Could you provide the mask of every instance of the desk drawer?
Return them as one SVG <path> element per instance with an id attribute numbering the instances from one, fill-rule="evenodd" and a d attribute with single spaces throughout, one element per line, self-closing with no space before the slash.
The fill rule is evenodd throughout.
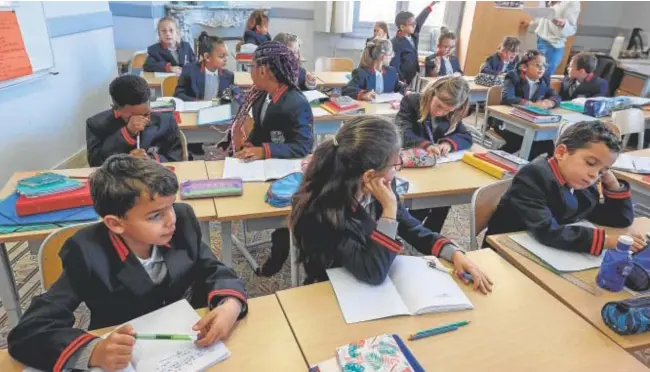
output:
<path id="1" fill-rule="evenodd" d="M 645 79 L 635 76 L 630 75 L 626 72 L 623 77 L 619 86 L 619 90 L 623 90 L 631 93 L 636 96 L 640 96 L 644 86 Z"/>

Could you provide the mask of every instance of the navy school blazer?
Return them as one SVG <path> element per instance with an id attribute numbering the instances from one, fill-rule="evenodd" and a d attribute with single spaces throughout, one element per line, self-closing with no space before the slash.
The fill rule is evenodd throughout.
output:
<path id="1" fill-rule="evenodd" d="M 35 297 L 19 323 L 8 335 L 8 346 L 10 355 L 22 363 L 40 370 L 60 371 L 77 352 L 97 337 L 75 327 L 74 311 L 83 301 L 91 311 L 90 330 L 121 324 L 185 298 L 196 308 L 206 307 L 215 308 L 223 298 L 234 297 L 242 302 L 242 312 L 238 318 L 243 318 L 247 312 L 247 297 L 243 283 L 233 270 L 218 261 L 211 249 L 202 240 L 198 221 L 191 207 L 177 202 L 174 206 L 176 217 L 176 230 L 168 246 L 158 248 L 165 261 L 169 273 L 160 284 L 154 284 L 135 255 L 124 243 L 121 238 L 113 233 L 102 223 L 93 224 L 80 230 L 65 242 L 60 252 L 63 268 L 62 274 L 47 292 Z"/>
<path id="2" fill-rule="evenodd" d="M 127 123 L 122 118 L 116 117 L 113 110 L 106 110 L 86 120 L 86 128 L 87 155 L 89 166 L 94 167 L 101 166 L 108 157 L 115 154 L 129 153 L 137 147 L 137 139 L 129 134 L 126 128 Z M 159 162 L 173 162 L 182 160 L 181 146 L 178 127 L 175 117 L 170 113 L 163 113 L 159 114 L 151 113 L 150 122 L 140 134 L 140 147 L 146 150 L 150 157 Z"/>
<path id="3" fill-rule="evenodd" d="M 149 46 L 147 51 L 148 55 L 143 66 L 144 71 L 149 72 L 168 72 L 171 67 L 176 66 L 180 66 L 182 67 L 190 63 L 196 62 L 196 57 L 189 43 L 181 41 L 178 47 L 179 61 L 176 61 L 169 50 L 160 42 Z"/>
<path id="4" fill-rule="evenodd" d="M 262 34 L 257 33 L 254 29 L 250 29 L 245 31 L 243 38 L 244 40 L 244 44 L 254 44 L 259 46 L 260 45 L 265 42 L 271 41 L 272 39 L 270 33 Z"/>
<path id="5" fill-rule="evenodd" d="M 203 63 L 195 62 L 184 67 L 175 90 L 174 96 L 184 101 L 204 100 L 205 83 L 205 66 Z M 219 86 L 217 96 L 221 96 L 224 89 L 231 87 L 234 83 L 234 73 L 226 69 L 219 70 Z"/>
<path id="6" fill-rule="evenodd" d="M 444 63 L 440 66 L 439 76 L 450 75 L 454 73 L 458 73 L 463 74 L 458 58 L 450 55 L 449 59 L 453 72 L 446 72 L 446 67 Z M 425 76 L 429 77 L 433 77 L 433 72 L 436 68 L 435 60 L 436 54 L 432 54 L 425 58 Z"/>
<path id="7" fill-rule="evenodd" d="M 403 244 L 383 234 L 377 230 L 377 223 L 383 211 L 380 203 L 375 199 L 373 209 L 375 213 L 371 216 L 362 206 L 353 206 L 348 212 L 348 216 L 344 221 L 343 231 L 338 236 L 320 222 L 307 218 L 294 228 L 309 231 L 308 239 L 301 243 L 311 246 L 321 246 L 319 251 L 333 251 L 332 259 L 327 262 L 317 259 L 307 259 L 303 263 L 307 276 L 305 284 L 329 280 L 326 273 L 327 268 L 343 267 L 361 281 L 376 285 L 381 284 L 385 279 L 395 257 L 403 251 Z M 398 205 L 396 217 L 398 224 L 397 235 L 425 255 L 433 255 L 438 256 L 446 244 L 453 244 L 450 240 L 435 232 L 423 226 L 421 222 L 410 215 L 409 211 L 405 208 L 396 192 L 396 183 L 393 179 L 392 189 L 395 194 Z"/>
<path id="8" fill-rule="evenodd" d="M 261 118 L 262 109 L 267 95 L 262 95 L 252 104 L 252 110 L 254 125 L 246 142 L 246 146 L 264 147 L 265 158 L 280 158 L 289 159 L 302 158 L 312 152 L 313 146 L 313 124 L 314 120 L 311 106 L 303 94 L 297 88 L 282 86 L 272 97 L 271 101 L 268 105 L 263 122 Z"/>
<path id="9" fill-rule="evenodd" d="M 634 219 L 634 214 L 629 185 L 624 181 L 619 181 L 623 188 L 617 192 L 604 189 L 604 202 L 600 203 L 600 194 L 596 185 L 582 190 L 572 190 L 560 173 L 556 158 L 547 159 L 546 155 L 542 155 L 523 167 L 514 178 L 510 188 L 500 201 L 496 210 L 489 221 L 487 235 L 499 234 L 527 230 L 541 243 L 558 249 L 600 255 L 604 246 L 605 234 L 603 229 L 568 225 L 586 219 L 596 224 L 614 227 L 626 227 L 631 225 Z"/>
<path id="10" fill-rule="evenodd" d="M 413 42 L 412 46 L 405 36 L 399 32 L 391 41 L 393 46 L 394 55 L 391 61 L 390 65 L 398 71 L 399 79 L 409 84 L 417 74 L 419 70 L 418 57 L 418 52 L 419 34 L 422 27 L 432 10 L 431 6 L 427 6 L 416 18 L 416 25 L 414 33 L 411 36 Z"/>
<path id="11" fill-rule="evenodd" d="M 374 90 L 376 86 L 376 71 L 374 67 L 368 69 L 360 67 L 353 70 L 350 81 L 342 88 L 342 94 L 358 100 L 359 96 L 367 91 Z M 405 83 L 399 81 L 396 69 L 390 66 L 386 66 L 382 70 L 384 93 L 398 92 L 404 94 L 405 94 L 407 86 Z"/>
<path id="12" fill-rule="evenodd" d="M 587 97 L 586 98 L 607 96 L 608 91 L 608 85 L 607 81 L 590 73 L 578 86 L 572 94 L 569 94 L 569 90 L 572 80 L 567 76 L 565 76 L 560 89 L 559 95 L 563 101 L 568 101 L 581 96 Z"/>
<path id="13" fill-rule="evenodd" d="M 493 75 L 501 75 L 504 63 L 500 56 L 499 51 L 487 57 L 486 61 L 482 65 L 480 73 L 483 73 Z M 508 64 L 507 68 L 505 73 L 515 70 L 517 65 L 519 61 L 519 57 L 517 55 L 514 60 Z"/>
<path id="14" fill-rule="evenodd" d="M 561 99 L 550 86 L 549 81 L 547 77 L 543 77 L 538 81 L 539 86 L 532 98 L 529 94 L 529 87 L 527 79 L 523 73 L 513 70 L 506 74 L 504 81 L 504 88 L 502 92 L 502 104 L 512 105 L 517 104 L 525 104 L 529 102 L 536 102 L 544 99 L 548 99 L 554 102 L 556 108 L 561 101 Z"/>
<path id="15" fill-rule="evenodd" d="M 395 122 L 403 133 L 403 148 L 421 147 L 425 148 L 432 144 L 436 143 L 447 142 L 452 146 L 452 151 L 464 150 L 470 148 L 473 142 L 472 137 L 462 122 L 458 123 L 453 132 L 449 133 L 450 124 L 446 117 L 427 118 L 423 123 L 417 122 L 420 116 L 419 109 L 421 93 L 411 93 L 403 98 L 400 105 L 400 109 L 396 116 Z"/>

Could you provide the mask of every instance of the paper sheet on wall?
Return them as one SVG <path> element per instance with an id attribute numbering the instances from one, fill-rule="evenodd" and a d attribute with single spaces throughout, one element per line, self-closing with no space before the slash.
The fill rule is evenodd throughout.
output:
<path id="1" fill-rule="evenodd" d="M 12 11 L 0 11 L 0 81 L 4 81 L 32 74 L 33 70 L 24 42 L 17 18 L 16 13 Z"/>

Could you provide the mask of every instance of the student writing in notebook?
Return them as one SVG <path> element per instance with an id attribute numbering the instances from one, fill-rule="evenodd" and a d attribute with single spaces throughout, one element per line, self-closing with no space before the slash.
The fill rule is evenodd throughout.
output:
<path id="1" fill-rule="evenodd" d="M 436 53 L 429 56 L 425 59 L 425 76 L 429 77 L 433 77 L 451 75 L 455 73 L 463 74 L 457 57 L 452 54 L 455 49 L 456 41 L 456 34 L 445 27 L 442 26 L 436 49 Z"/>
<path id="2" fill-rule="evenodd" d="M 398 92 L 406 95 L 407 85 L 399 80 L 397 70 L 389 64 L 393 55 L 392 44 L 389 40 L 385 39 L 376 38 L 367 43 L 360 60 L 359 65 L 351 74 L 351 79 L 342 90 L 342 94 L 353 98 L 357 100 L 367 101 L 371 101 L 375 98 L 377 94 Z"/>
<path id="3" fill-rule="evenodd" d="M 9 353 L 16 360 L 38 369 L 59 372 L 64 369 L 86 370 L 96 366 L 110 371 L 125 368 L 132 358 L 135 341 L 133 328 L 127 323 L 105 339 L 99 338 L 75 327 L 74 311 L 83 301 L 90 311 L 90 330 L 119 325 L 184 298 L 196 308 L 208 307 L 209 311 L 193 328 L 198 334 L 198 345 L 207 346 L 227 336 L 237 320 L 247 314 L 247 299 L 243 283 L 233 271 L 217 260 L 209 246 L 203 243 L 198 221 L 190 205 L 175 202 L 179 185 L 174 172 L 151 160 L 118 155 L 109 158 L 89 179 L 94 208 L 104 220 L 81 229 L 65 242 L 60 253 L 63 269 L 61 275 L 48 291 L 34 298 L 21 320 L 8 336 Z"/>
<path id="4" fill-rule="evenodd" d="M 123 75 L 115 79 L 109 86 L 109 91 L 112 101 L 112 109 L 101 112 L 86 120 L 86 136 L 88 164 L 92 167 L 99 167 L 110 155 L 126 153 L 137 157 L 153 159 L 160 162 L 182 161 L 181 146 L 178 126 L 175 118 L 171 113 L 150 114 L 150 90 L 146 81 L 142 77 L 131 75 Z"/>
<path id="5" fill-rule="evenodd" d="M 358 279 L 371 284 L 379 284 L 384 281 L 395 258 L 404 248 L 397 240 L 399 236 L 424 254 L 438 256 L 454 263 L 456 274 L 470 273 L 473 277 L 475 289 L 485 293 L 491 290 L 492 282 L 449 240 L 425 227 L 403 206 L 395 189 L 395 174 L 401 167 L 400 149 L 401 145 L 399 130 L 394 124 L 379 117 L 369 116 L 359 116 L 345 122 L 333 138 L 321 144 L 316 150 L 306 170 L 302 184 L 294 196 L 289 224 L 294 236 L 294 240 L 307 275 L 306 284 L 327 280 L 326 268 L 344 267 Z"/>
<path id="6" fill-rule="evenodd" d="M 578 122 L 569 127 L 561 134 L 552 157 L 541 156 L 522 168 L 514 178 L 511 187 L 502 198 L 488 225 L 487 235 L 507 233 L 525 230 L 532 234 L 540 243 L 559 249 L 600 255 L 603 249 L 614 249 L 619 235 L 605 233 L 604 229 L 569 225 L 582 220 L 587 220 L 599 225 L 623 228 L 632 225 L 634 214 L 629 184 L 616 178 L 609 168 L 615 161 L 622 149 L 620 139 L 602 121 Z M 643 249 L 646 243 L 641 235 L 632 234 L 634 238 L 633 253 Z M 598 187 L 599 182 L 602 186 L 603 202 Z"/>
<path id="7" fill-rule="evenodd" d="M 190 44 L 181 40 L 178 31 L 178 26 L 173 18 L 169 17 L 164 17 L 159 20 L 157 28 L 160 41 L 153 45 L 149 46 L 147 51 L 148 55 L 143 66 L 144 71 L 151 72 L 173 72 L 180 75 L 183 66 L 196 61 L 196 58 Z"/>
<path id="8" fill-rule="evenodd" d="M 373 30 L 373 36 L 367 39 L 366 40 L 366 44 L 367 43 L 377 38 L 384 39 L 390 39 L 390 36 L 387 23 L 382 21 L 379 21 L 375 23 Z"/>
<path id="9" fill-rule="evenodd" d="M 395 122 L 400 128 L 403 134 L 403 144 L 404 148 L 420 147 L 425 149 L 431 154 L 437 156 L 444 156 L 453 151 L 459 151 L 469 149 L 472 144 L 472 136 L 461 121 L 469 106 L 469 86 L 462 76 L 447 76 L 439 79 L 433 83 L 429 84 L 422 93 L 413 93 L 403 98 Z M 414 210 L 410 213 L 419 220 L 423 222 L 425 227 L 435 232 L 440 232 L 449 211 L 450 207 L 439 207 L 428 209 Z"/>
<path id="10" fill-rule="evenodd" d="M 301 57 L 300 53 L 301 41 L 296 35 L 288 33 L 279 33 L 274 37 L 274 41 L 280 42 L 284 44 L 291 50 L 295 53 L 299 61 Z M 299 70 L 298 86 L 302 91 L 311 90 L 316 90 L 317 84 L 315 76 L 309 72 L 308 72 L 302 67 L 300 67 Z"/>
<path id="11" fill-rule="evenodd" d="M 521 59 L 516 70 L 511 71 L 505 75 L 502 97 L 502 104 L 506 105 L 525 104 L 529 104 L 544 109 L 551 109 L 557 107 L 562 100 L 551 87 L 548 78 L 544 76 L 545 71 L 547 67 L 544 55 L 535 50 L 528 50 Z M 497 124 L 495 131 L 505 139 L 506 143 L 502 148 L 502 150 L 513 153 L 519 150 L 523 139 L 521 135 L 502 129 Z M 538 141 L 532 146 L 530 157 L 532 159 L 543 153 L 552 153 L 553 147 L 552 141 Z"/>
<path id="12" fill-rule="evenodd" d="M 205 31 L 200 34 L 198 41 L 199 61 L 188 65 L 184 68 L 177 85 L 174 96 L 184 101 L 207 100 L 211 100 L 222 96 L 224 89 L 231 88 L 234 84 L 234 74 L 225 68 L 228 61 L 228 50 L 226 45 L 220 38 L 209 36 Z"/>
<path id="13" fill-rule="evenodd" d="M 253 11 L 249 17 L 246 25 L 247 27 L 243 36 L 244 44 L 253 44 L 258 46 L 267 41 L 271 41 L 271 36 L 268 32 L 269 22 L 269 18 L 261 8 Z"/>
<path id="14" fill-rule="evenodd" d="M 598 60 L 594 54 L 584 52 L 574 55 L 569 63 L 568 74 L 564 79 L 561 86 L 559 94 L 563 101 L 568 101 L 580 97 L 588 98 L 593 97 L 606 96 L 608 92 L 608 85 L 607 81 L 594 75 Z"/>
<path id="15" fill-rule="evenodd" d="M 308 101 L 296 85 L 298 76 L 299 60 L 295 53 L 281 43 L 273 41 L 261 45 L 255 52 L 253 58 L 251 75 L 254 85 L 239 110 L 233 122 L 233 142 L 237 143 L 237 137 L 241 135 L 242 122 L 252 113 L 254 123 L 253 128 L 242 148 L 235 143 L 235 157 L 248 161 L 271 158 L 294 159 L 302 158 L 311 153 L 313 146 L 313 114 Z M 263 266 L 256 272 L 260 275 L 271 276 L 280 270 L 289 253 L 289 233 L 287 228 L 276 230 L 272 235 L 271 255 Z"/>
<path id="16" fill-rule="evenodd" d="M 499 46 L 498 51 L 487 58 L 480 68 L 480 72 L 483 73 L 493 75 L 502 75 L 516 69 L 519 57 L 519 48 L 521 41 L 517 38 L 513 36 L 506 36 Z"/>
<path id="17" fill-rule="evenodd" d="M 419 71 L 418 53 L 419 37 L 421 29 L 437 1 L 433 1 L 416 18 L 413 13 L 406 11 L 402 11 L 397 14 L 395 20 L 395 24 L 398 30 L 396 36 L 391 41 L 393 45 L 394 55 L 391 61 L 390 65 L 397 69 L 401 81 L 409 85 Z"/>

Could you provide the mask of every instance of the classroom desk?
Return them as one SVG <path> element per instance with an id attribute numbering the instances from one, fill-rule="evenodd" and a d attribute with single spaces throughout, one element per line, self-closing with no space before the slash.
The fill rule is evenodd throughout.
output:
<path id="1" fill-rule="evenodd" d="M 528 159 L 534 141 L 554 140 L 559 126 L 561 122 L 545 124 L 536 124 L 509 114 L 513 110 L 513 106 L 503 105 L 486 106 L 486 121 L 491 117 L 502 121 L 506 130 L 524 136 L 519 154 L 519 158 Z M 559 108 L 555 108 L 552 112 L 559 115 L 575 113 L 571 111 Z"/>
<path id="2" fill-rule="evenodd" d="M 647 370 L 636 360 L 564 306 L 491 250 L 486 249 L 467 253 L 469 257 L 495 282 L 492 294 L 485 296 L 458 282 L 474 306 L 474 310 L 414 316 L 402 316 L 346 325 L 330 282 L 326 282 L 280 291 L 276 293 L 299 345 L 309 365 L 313 365 L 334 357 L 336 348 L 354 341 L 387 333 L 400 335 L 414 355 L 426 370 L 447 371 L 524 371 L 528 372 L 567 371 L 575 372 L 616 371 L 638 371 Z M 420 330 L 461 320 L 468 320 L 472 323 L 457 331 L 416 341 L 406 341 L 408 335 Z"/>
<path id="3" fill-rule="evenodd" d="M 307 370 L 307 366 L 275 295 L 269 295 L 248 300 L 249 312 L 247 317 L 241 320 L 229 337 L 224 342 L 233 355 L 224 361 L 206 370 L 207 371 L 231 371 L 235 372 L 244 371 L 272 371 L 303 372 Z M 23 366 L 11 358 L 6 349 L 0 351 L 0 370 L 4 372 L 18 372 L 22 371 Z M 93 334 L 100 335 L 110 331 L 110 327 L 92 332 Z M 205 314 L 206 309 L 198 309 L 197 313 L 201 315 Z"/>
<path id="4" fill-rule="evenodd" d="M 247 72 L 237 71 L 235 72 L 234 73 L 234 85 L 239 87 L 242 88 L 250 88 L 253 84 L 252 78 L 251 77 L 250 72 Z"/>
<path id="5" fill-rule="evenodd" d="M 644 175 L 631 173 L 623 171 L 612 170 L 617 178 L 628 181 L 629 182 L 632 194 L 632 199 L 634 203 L 640 203 L 650 208 L 650 182 L 643 179 Z M 650 149 L 645 149 L 629 152 L 626 154 L 646 157 L 650 157 Z"/>
<path id="6" fill-rule="evenodd" d="M 507 237 L 507 234 L 488 236 L 487 242 L 498 251 L 502 256 L 548 292 L 595 327 L 621 347 L 639 357 L 643 356 L 642 361 L 650 366 L 650 358 L 647 353 L 650 346 L 650 333 L 628 336 L 621 336 L 615 333 L 604 324 L 601 315 L 601 310 L 604 304 L 610 301 L 615 301 L 633 297 L 627 291 L 614 293 L 603 290 L 597 295 L 593 295 L 509 248 L 504 244 L 518 244 Z M 644 234 L 650 231 L 650 219 L 642 217 L 636 219 L 630 229 L 620 229 L 606 228 L 606 231 L 633 231 Z M 583 279 L 595 283 L 595 278 L 599 269 L 593 269 L 574 274 Z M 509 242 L 502 244 L 504 238 Z M 597 354 L 590 351 L 590 355 Z"/>
<path id="7" fill-rule="evenodd" d="M 342 87 L 346 85 L 349 81 L 348 77 L 352 72 L 314 72 L 313 75 L 317 80 L 318 86 L 331 87 Z"/>
<path id="8" fill-rule="evenodd" d="M 37 241 L 42 240 L 58 229 L 46 229 L 48 230 L 29 231 L 0 235 L 0 297 L 8 316 L 9 324 L 12 326 L 16 324 L 21 315 L 20 303 L 15 281 L 6 249 L 5 243 L 23 241 Z M 197 199 L 195 200 L 183 201 L 192 206 L 196 215 L 199 220 L 204 242 L 211 246 L 210 237 L 209 220 L 216 216 L 216 209 L 211 199 Z M 175 171 L 180 183 L 184 180 L 207 179 L 206 163 L 202 161 L 190 162 L 166 163 L 175 167 Z M 14 192 L 16 183 L 21 179 L 35 175 L 42 171 L 15 172 L 0 192 L 0 199 L 4 198 Z M 80 169 L 56 170 L 47 170 L 73 177 L 88 177 L 92 172 L 94 168 L 82 168 Z M 177 201 L 181 201 L 180 196 L 177 194 Z"/>
<path id="9" fill-rule="evenodd" d="M 475 104 L 486 101 L 488 91 L 490 87 L 474 84 L 474 76 L 463 76 L 470 86 L 469 103 L 471 104 Z M 422 91 L 428 84 L 437 81 L 440 77 L 421 77 L 419 83 L 419 87 L 418 91 Z"/>
<path id="10" fill-rule="evenodd" d="M 164 81 L 166 77 L 157 77 L 155 76 L 155 72 L 146 72 L 142 71 L 140 75 L 142 77 L 146 80 L 150 88 L 156 89 L 160 89 L 163 81 Z"/>

